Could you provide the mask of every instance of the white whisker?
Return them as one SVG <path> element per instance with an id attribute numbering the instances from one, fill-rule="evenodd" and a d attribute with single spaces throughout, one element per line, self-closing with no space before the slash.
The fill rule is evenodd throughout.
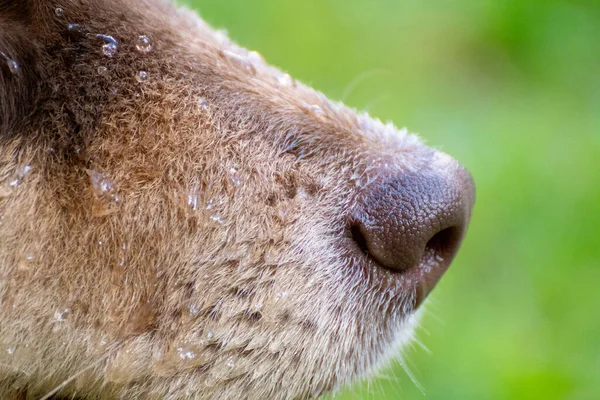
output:
<path id="1" fill-rule="evenodd" d="M 420 392 L 424 395 L 425 393 L 423 386 L 421 385 L 415 376 L 412 372 L 402 356 L 401 355 L 398 359 L 399 364 L 400 364 L 407 375 Z"/>
<path id="2" fill-rule="evenodd" d="M 19 369 L 8 364 L 0 363 L 0 367 L 5 367 L 10 369 L 14 371 L 22 373 L 28 376 L 31 376 L 31 373 L 26 372 L 25 370 Z"/>
<path id="3" fill-rule="evenodd" d="M 384 69 L 375 69 L 373 70 L 367 71 L 355 77 L 348 85 L 344 91 L 340 100 L 343 102 L 349 97 L 359 84 L 372 77 L 377 75 L 384 74 L 389 74 L 390 72 Z"/>
<path id="4" fill-rule="evenodd" d="M 115 351 L 122 345 L 119 344 L 111 349 L 107 350 L 107 352 L 96 361 L 65 380 L 45 395 L 38 400 L 48 400 L 63 389 L 70 383 L 89 370 L 96 367 L 96 366 L 104 361 Z"/>
<path id="5" fill-rule="evenodd" d="M 417 338 L 415 337 L 412 342 L 414 343 L 412 344 L 416 344 L 429 355 L 431 356 L 433 354 L 431 350 L 422 342 Z"/>

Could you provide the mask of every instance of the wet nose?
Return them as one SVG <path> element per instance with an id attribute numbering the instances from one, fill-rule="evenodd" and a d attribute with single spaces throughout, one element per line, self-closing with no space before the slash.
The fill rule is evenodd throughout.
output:
<path id="1" fill-rule="evenodd" d="M 382 179 L 372 186 L 361 201 L 350 227 L 352 236 L 358 247 L 381 266 L 395 272 L 403 272 L 422 266 L 435 270 L 430 275 L 427 286 L 431 288 L 447 268 L 457 252 L 469 221 L 474 200 L 474 185 L 470 174 L 454 160 L 442 153 L 438 153 L 434 161 L 425 167 L 411 172 L 406 172 Z"/>

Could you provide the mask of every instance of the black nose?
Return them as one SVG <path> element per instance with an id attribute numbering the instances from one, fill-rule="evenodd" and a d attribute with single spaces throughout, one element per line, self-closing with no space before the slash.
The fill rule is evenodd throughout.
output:
<path id="1" fill-rule="evenodd" d="M 454 160 L 445 155 L 438 153 L 437 161 L 416 171 L 401 173 L 393 176 L 380 179 L 360 201 L 360 205 L 354 213 L 350 229 L 355 242 L 367 255 L 381 266 L 396 272 L 403 272 L 422 266 L 434 271 L 422 274 L 426 281 L 427 293 L 447 268 L 457 252 L 469 221 L 474 200 L 474 185 L 470 174 Z"/>

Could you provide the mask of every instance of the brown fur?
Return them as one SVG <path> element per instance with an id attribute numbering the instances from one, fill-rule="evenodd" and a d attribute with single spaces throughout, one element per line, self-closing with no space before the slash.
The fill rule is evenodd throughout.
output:
<path id="1" fill-rule="evenodd" d="M 387 164 L 391 174 L 427 166 L 445 157 L 422 145 L 416 137 L 334 103 L 264 63 L 258 56 L 235 46 L 190 13 L 157 0 L 0 1 L 0 285 L 0 393 L 3 398 L 40 397 L 59 386 L 61 395 L 85 398 L 199 398 L 262 399 L 307 398 L 335 388 L 374 370 L 408 335 L 414 292 L 409 283 L 390 279 L 387 271 L 362 268 L 338 246 L 345 229 L 344 217 L 371 178 L 372 166 Z M 111 35 L 119 42 L 113 57 L 102 54 L 107 39 L 96 34 Z M 150 52 L 138 51 L 139 35 L 147 35 L 152 46 Z M 16 74 L 6 64 L 11 59 L 20 65 Z M 142 70 L 148 74 L 145 82 L 137 78 Z"/>

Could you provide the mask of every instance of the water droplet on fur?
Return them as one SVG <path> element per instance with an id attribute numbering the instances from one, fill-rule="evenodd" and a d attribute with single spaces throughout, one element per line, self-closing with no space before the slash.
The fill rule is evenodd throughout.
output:
<path id="1" fill-rule="evenodd" d="M 198 208 L 198 197 L 197 193 L 189 193 L 188 196 L 187 205 L 193 210 L 197 210 Z"/>
<path id="2" fill-rule="evenodd" d="M 216 214 L 214 214 L 210 216 L 210 219 L 215 222 L 222 225 L 223 224 L 225 223 L 225 219 L 222 217 Z"/>
<path id="3" fill-rule="evenodd" d="M 259 64 L 263 64 L 265 63 L 264 59 L 261 54 L 255 51 L 250 51 L 247 56 L 247 59 L 254 65 Z"/>
<path id="4" fill-rule="evenodd" d="M 55 10 L 55 15 L 59 17 L 62 17 L 64 15 L 64 11 L 63 8 L 59 7 L 58 6 Z"/>
<path id="5" fill-rule="evenodd" d="M 193 183 L 187 194 L 187 198 L 186 203 L 188 207 L 195 211 L 198 210 L 199 206 L 200 198 L 203 192 L 199 189 L 199 185 L 197 183 Z M 180 196 L 177 194 L 176 192 L 176 196 Z"/>
<path id="6" fill-rule="evenodd" d="M 360 188 L 362 188 L 363 187 L 361 177 L 361 175 L 356 172 L 353 172 L 350 177 L 350 181 L 354 182 L 355 187 Z"/>
<path id="7" fill-rule="evenodd" d="M 35 252 L 31 250 L 26 250 L 21 256 L 17 264 L 17 270 L 21 272 L 27 272 L 31 271 L 32 264 L 35 263 L 36 258 L 36 254 Z"/>
<path id="8" fill-rule="evenodd" d="M 207 331 L 206 335 L 206 339 L 210 341 L 214 340 L 215 338 L 214 332 L 209 330 L 210 331 Z"/>
<path id="9" fill-rule="evenodd" d="M 284 219 L 288 216 L 291 211 L 291 207 L 290 204 L 286 203 L 281 203 L 278 207 L 278 213 L 279 217 Z"/>
<path id="10" fill-rule="evenodd" d="M 103 66 L 99 66 L 97 69 L 97 73 L 100 75 L 106 75 L 106 74 L 108 71 L 107 67 Z"/>
<path id="11" fill-rule="evenodd" d="M 207 110 L 208 108 L 208 103 L 205 98 L 200 98 L 199 101 L 199 105 L 202 110 Z"/>
<path id="12" fill-rule="evenodd" d="M 225 29 L 219 29 L 221 30 L 216 30 L 214 33 L 215 38 L 219 44 L 223 45 L 229 45 L 230 41 L 228 35 L 228 31 Z"/>
<path id="13" fill-rule="evenodd" d="M 180 359 L 185 360 L 193 360 L 197 356 L 194 350 L 189 347 L 185 346 L 186 347 L 182 346 L 181 347 L 177 347 L 177 353 Z"/>
<path id="14" fill-rule="evenodd" d="M 55 311 L 54 315 L 54 319 L 57 321 L 61 322 L 65 321 L 71 310 L 67 307 L 63 307 L 65 308 L 60 308 L 59 310 Z"/>
<path id="15" fill-rule="evenodd" d="M 299 201 L 305 201 L 309 200 L 312 196 L 309 193 L 304 187 L 300 187 L 297 191 L 295 198 Z"/>
<path id="16" fill-rule="evenodd" d="M 191 316 L 194 316 L 199 314 L 200 310 L 200 308 L 195 304 L 190 304 L 188 308 L 188 311 Z"/>
<path id="17" fill-rule="evenodd" d="M 287 296 L 287 292 L 278 292 L 275 296 L 275 302 L 277 302 L 281 300 Z"/>
<path id="18" fill-rule="evenodd" d="M 67 25 L 67 30 L 71 33 L 80 33 L 81 31 L 81 24 L 71 23 Z"/>
<path id="19" fill-rule="evenodd" d="M 226 362 L 226 366 L 230 369 L 234 369 L 233 368 L 235 365 L 235 363 L 232 357 L 229 357 Z"/>
<path id="20" fill-rule="evenodd" d="M 278 78 L 278 82 L 281 86 L 290 87 L 294 87 L 296 86 L 295 81 L 289 74 L 281 74 Z"/>
<path id="21" fill-rule="evenodd" d="M 120 203 L 121 199 L 117 192 L 113 181 L 107 178 L 101 173 L 95 170 L 88 170 L 93 190 L 96 196 L 95 197 L 92 204 L 92 215 L 96 217 L 103 217 L 117 212 L 117 208 L 114 203 Z"/>
<path id="22" fill-rule="evenodd" d="M 104 242 L 103 240 L 98 240 L 98 244 L 99 246 L 103 246 Z"/>
<path id="23" fill-rule="evenodd" d="M 19 66 L 18 62 L 12 59 L 8 58 L 6 61 L 10 72 L 13 74 L 18 74 L 20 70 L 20 66 Z"/>
<path id="24" fill-rule="evenodd" d="M 32 251 L 27 251 L 25 254 L 25 259 L 30 262 L 34 261 L 36 257 L 35 258 L 35 253 Z"/>
<path id="25" fill-rule="evenodd" d="M 113 190 L 113 182 L 105 177 L 99 172 L 95 170 L 91 170 L 91 179 L 92 185 L 94 189 L 98 194 L 102 195 L 109 192 Z"/>
<path id="26" fill-rule="evenodd" d="M 139 52 L 146 53 L 150 52 L 152 49 L 152 45 L 150 39 L 145 35 L 139 35 L 136 41 L 136 48 Z"/>
<path id="27" fill-rule="evenodd" d="M 234 167 L 233 167 L 229 169 L 230 177 L 234 185 L 239 187 L 242 183 L 242 179 L 239 173 L 238 168 Z"/>
<path id="28" fill-rule="evenodd" d="M 325 117 L 325 113 L 321 107 L 317 105 L 306 105 L 306 109 L 312 114 L 317 117 L 321 119 L 324 119 Z"/>
<path id="29" fill-rule="evenodd" d="M 14 354 L 15 350 L 15 348 L 13 347 L 9 347 L 6 349 L 7 353 L 7 354 L 12 355 Z"/>
<path id="30" fill-rule="evenodd" d="M 31 166 L 27 164 L 21 167 L 17 170 L 17 174 L 20 178 L 24 178 L 31 170 Z"/>
<path id="31" fill-rule="evenodd" d="M 226 56 L 231 60 L 245 68 L 248 72 L 254 74 L 256 71 L 254 67 L 250 61 L 242 56 L 234 52 L 228 50 L 224 50 L 223 53 Z"/>
<path id="32" fill-rule="evenodd" d="M 163 349 L 159 348 L 154 348 L 152 352 L 152 357 L 153 361 L 158 362 L 159 362 L 165 359 L 165 355 Z"/>
<path id="33" fill-rule="evenodd" d="M 169 351 L 165 358 L 165 361 L 168 365 L 169 361 L 175 369 L 184 369 L 195 368 L 206 364 L 208 360 L 206 356 L 201 353 L 202 347 L 186 342 L 177 345 L 174 350 Z"/>
<path id="34" fill-rule="evenodd" d="M 121 252 L 119 257 L 118 264 L 121 267 L 125 267 L 125 266 L 127 262 L 127 245 L 125 244 L 123 244 L 121 248 Z"/>
<path id="35" fill-rule="evenodd" d="M 27 164 L 17 168 L 14 179 L 10 182 L 10 187 L 14 188 L 20 186 L 23 182 L 26 176 L 28 175 L 32 168 L 29 164 Z"/>
<path id="36" fill-rule="evenodd" d="M 142 82 L 146 81 L 148 76 L 146 71 L 139 71 L 136 75 L 136 80 L 141 83 Z"/>
<path id="37" fill-rule="evenodd" d="M 116 53 L 118 49 L 118 41 L 113 37 L 109 35 L 100 34 L 96 34 L 96 38 L 101 39 L 106 43 L 102 46 L 102 51 L 105 56 L 109 57 L 113 57 Z"/>
<path id="38" fill-rule="evenodd" d="M 215 208 L 224 204 L 225 202 L 225 200 L 223 198 L 219 197 L 213 197 L 209 199 L 206 204 L 206 209 L 209 210 L 215 209 Z"/>

